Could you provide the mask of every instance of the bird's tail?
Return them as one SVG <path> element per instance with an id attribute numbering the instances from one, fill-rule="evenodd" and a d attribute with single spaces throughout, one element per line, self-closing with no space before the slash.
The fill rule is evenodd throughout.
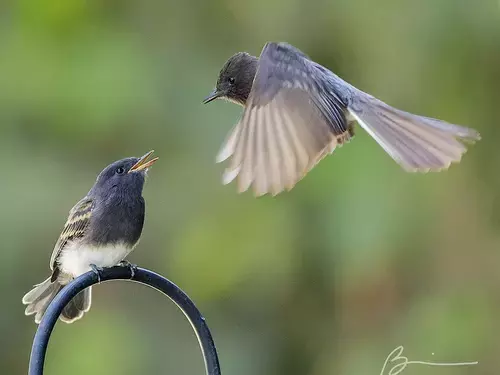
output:
<path id="1" fill-rule="evenodd" d="M 388 154 L 406 170 L 412 172 L 418 172 L 437 171 L 448 168 L 452 162 L 459 162 L 462 156 L 466 151 L 466 147 L 462 142 L 472 143 L 480 139 L 480 134 L 473 129 L 451 124 L 440 120 L 416 115 L 396 109 L 377 99 L 365 93 L 361 93 L 353 99 L 352 105 L 348 108 L 351 115 L 378 143 Z"/>
<path id="2" fill-rule="evenodd" d="M 23 297 L 22 302 L 26 305 L 25 314 L 30 315 L 35 314 L 35 322 L 39 324 L 49 304 L 63 287 L 63 285 L 57 281 L 52 282 L 50 277 L 40 284 L 34 286 L 34 288 Z M 83 314 L 89 310 L 91 303 L 91 288 L 87 288 L 74 297 L 65 307 L 60 315 L 60 319 L 66 323 L 71 323 L 81 318 Z"/>

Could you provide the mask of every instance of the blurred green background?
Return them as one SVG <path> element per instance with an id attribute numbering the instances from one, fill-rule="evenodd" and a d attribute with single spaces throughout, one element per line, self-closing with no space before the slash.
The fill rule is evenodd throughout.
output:
<path id="1" fill-rule="evenodd" d="M 402 344 L 409 359 L 447 362 L 480 361 L 478 366 L 444 368 L 410 364 L 403 374 L 495 374 L 500 366 L 500 272 L 500 166 L 498 113 L 500 94 L 500 5 L 498 1 L 442 0 L 335 0 L 171 1 L 19 0 L 0 2 L 0 156 L 2 162 L 0 231 L 3 242 L 1 252 L 0 368 L 2 374 L 25 374 L 36 324 L 23 314 L 22 295 L 49 275 L 48 259 L 71 206 L 89 191 L 98 173 L 110 162 L 154 149 L 161 159 L 150 172 L 144 192 L 148 212 L 142 239 L 129 260 L 169 277 L 191 296 L 207 319 L 219 351 L 223 374 L 285 374 L 290 375 L 379 374 L 388 353 Z M 242 49 L 258 56 L 266 41 L 288 41 L 354 85 L 401 109 L 473 127 L 481 132 L 484 139 L 470 149 L 460 164 L 441 174 L 407 174 L 359 127 L 355 141 L 324 160 L 289 193 L 256 199 L 250 194 L 237 195 L 235 185 L 221 186 L 222 165 L 214 164 L 215 156 L 227 132 L 236 121 L 242 109 L 229 103 L 200 104 L 213 87 L 220 68 L 229 56 Z M 181 312 L 167 299 L 145 286 L 114 281 L 94 288 L 92 310 L 74 325 L 58 324 L 52 336 L 46 366 L 46 374 L 203 374 L 203 364 L 194 334 Z"/>

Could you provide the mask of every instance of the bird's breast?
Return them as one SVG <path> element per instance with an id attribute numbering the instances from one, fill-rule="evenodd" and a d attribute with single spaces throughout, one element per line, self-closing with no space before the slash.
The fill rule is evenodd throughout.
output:
<path id="1" fill-rule="evenodd" d="M 94 212 L 92 216 L 90 225 L 85 235 L 87 242 L 95 246 L 102 246 L 106 244 L 127 243 L 132 245 L 138 242 L 142 231 L 144 220 L 145 210 L 145 206 L 143 198 L 135 199 L 130 199 L 126 197 L 115 196 Z"/>

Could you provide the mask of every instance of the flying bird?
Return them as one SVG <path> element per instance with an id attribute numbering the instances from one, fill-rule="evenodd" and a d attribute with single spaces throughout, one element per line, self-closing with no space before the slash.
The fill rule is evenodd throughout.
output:
<path id="1" fill-rule="evenodd" d="M 252 187 L 257 197 L 268 193 L 275 195 L 285 190 L 290 190 L 323 158 L 354 137 L 354 122 L 358 123 L 407 172 L 440 171 L 459 161 L 467 149 L 463 142 L 472 143 L 480 139 L 480 134 L 475 130 L 438 120 L 409 113 L 395 108 L 351 85 L 289 44 L 269 42 L 264 47 L 259 58 L 244 52 L 237 53 L 229 58 L 221 69 L 215 89 L 203 102 L 207 103 L 219 98 L 228 100 L 244 107 L 241 118 L 228 135 L 217 157 L 217 163 L 230 159 L 223 176 L 224 185 L 237 178 L 239 192 L 243 192 Z"/>
<path id="2" fill-rule="evenodd" d="M 142 193 L 148 168 L 156 162 L 158 158 L 149 159 L 153 152 L 152 150 L 140 158 L 131 157 L 117 161 L 109 165 L 99 174 L 95 183 L 86 196 L 73 207 L 53 250 L 49 265 L 52 272 L 51 276 L 28 292 L 21 301 L 26 305 L 25 315 L 35 314 L 35 323 L 40 322 L 49 304 L 61 289 L 75 278 L 91 270 L 98 273 L 100 268 L 114 266 L 120 263 L 132 251 L 139 240 L 142 232 L 145 213 L 145 203 Z M 74 297 L 62 311 L 60 318 L 63 322 L 71 323 L 79 319 L 89 310 L 91 303 L 91 288 L 87 288 Z"/>

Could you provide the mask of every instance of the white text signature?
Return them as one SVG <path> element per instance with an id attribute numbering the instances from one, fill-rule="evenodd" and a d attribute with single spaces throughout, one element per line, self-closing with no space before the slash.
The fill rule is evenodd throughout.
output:
<path id="1" fill-rule="evenodd" d="M 404 349 L 403 346 L 399 346 L 390 353 L 386 359 L 382 368 L 380 375 L 384 375 L 385 370 L 388 366 L 392 366 L 389 371 L 387 375 L 398 375 L 405 369 L 407 365 L 412 364 L 418 364 L 434 366 L 464 366 L 475 365 L 479 363 L 477 361 L 473 362 L 444 363 L 438 362 L 416 361 L 409 361 L 407 357 L 402 355 Z"/>

